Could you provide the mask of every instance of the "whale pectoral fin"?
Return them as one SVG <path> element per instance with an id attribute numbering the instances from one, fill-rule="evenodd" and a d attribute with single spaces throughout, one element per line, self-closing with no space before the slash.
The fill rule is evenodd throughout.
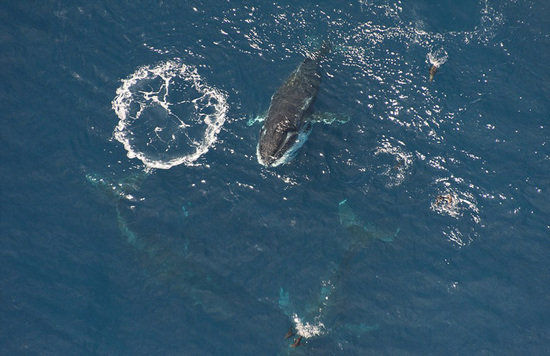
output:
<path id="1" fill-rule="evenodd" d="M 284 287 L 280 287 L 278 303 L 279 308 L 289 317 L 291 317 L 294 312 L 291 304 L 290 301 L 289 293 L 282 288 Z"/>
<path id="2" fill-rule="evenodd" d="M 268 114 L 264 113 L 263 114 L 252 117 L 247 120 L 247 126 L 251 126 L 255 124 L 256 123 L 260 123 L 264 121 L 267 115 Z"/>
<path id="3" fill-rule="evenodd" d="M 334 123 L 338 124 L 342 124 L 347 123 L 350 119 L 349 115 L 344 114 L 340 114 L 328 112 L 316 112 L 311 114 L 308 118 L 309 122 L 320 123 L 329 124 L 329 125 Z"/>
<path id="4" fill-rule="evenodd" d="M 382 229 L 370 223 L 365 223 L 358 217 L 345 199 L 339 203 L 338 210 L 338 217 L 341 225 L 356 238 L 358 242 L 364 242 L 370 239 L 376 239 L 385 242 L 392 242 L 400 231 L 399 226 L 394 233 L 389 232 L 385 229 Z"/>
<path id="5" fill-rule="evenodd" d="M 370 239 L 374 239 L 379 240 L 385 242 L 393 242 L 396 237 L 400 231 L 399 226 L 393 233 L 387 229 L 371 224 L 363 224 L 364 234 Z"/>
<path id="6" fill-rule="evenodd" d="M 394 241 L 395 237 L 396 237 L 400 230 L 400 228 L 397 228 L 395 232 L 396 233 L 390 234 L 392 233 L 386 233 L 379 231 L 375 231 L 377 232 L 373 233 L 373 237 L 384 242 L 390 242 Z"/>

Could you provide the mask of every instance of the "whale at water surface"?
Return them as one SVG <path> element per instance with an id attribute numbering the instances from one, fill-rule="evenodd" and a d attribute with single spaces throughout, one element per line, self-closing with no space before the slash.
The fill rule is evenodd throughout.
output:
<path id="1" fill-rule="evenodd" d="M 306 58 L 278 89 L 273 96 L 261 131 L 257 148 L 257 158 L 259 163 L 268 167 L 275 167 L 290 161 L 306 140 L 311 130 L 311 108 L 316 96 L 321 82 L 320 67 L 320 61 L 330 50 L 330 44 L 325 41 L 319 50 Z"/>

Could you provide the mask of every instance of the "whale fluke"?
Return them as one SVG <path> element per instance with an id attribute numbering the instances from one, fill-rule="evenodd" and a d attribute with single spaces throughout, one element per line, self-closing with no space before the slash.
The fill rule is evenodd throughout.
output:
<path id="1" fill-rule="evenodd" d="M 433 79 L 439 67 L 438 66 L 434 64 L 434 66 L 433 64 L 429 71 L 429 77 L 430 75 L 429 80 L 430 82 L 434 80 Z"/>
<path id="2" fill-rule="evenodd" d="M 301 341 L 303 337 L 301 336 L 299 336 L 294 342 L 294 343 L 290 346 L 294 348 L 299 346 L 301 345 Z"/>

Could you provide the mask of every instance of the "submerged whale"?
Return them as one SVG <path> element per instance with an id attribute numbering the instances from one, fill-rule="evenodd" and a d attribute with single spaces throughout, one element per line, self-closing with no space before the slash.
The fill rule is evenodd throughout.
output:
<path id="1" fill-rule="evenodd" d="M 309 119 L 311 108 L 316 96 L 321 82 L 320 67 L 320 61 L 330 50 L 330 44 L 325 41 L 319 50 L 306 58 L 278 89 L 273 96 L 262 128 L 261 128 L 259 141 L 257 147 L 257 158 L 259 163 L 265 166 L 274 167 L 289 161 L 306 140 L 311 130 L 311 123 Z"/>

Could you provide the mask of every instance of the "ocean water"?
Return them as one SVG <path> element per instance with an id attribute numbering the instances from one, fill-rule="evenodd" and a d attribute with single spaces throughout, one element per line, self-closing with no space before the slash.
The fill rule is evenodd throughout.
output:
<path id="1" fill-rule="evenodd" d="M 0 355 L 115 355 L 309 355 L 550 354 L 550 30 L 549 3 L 535 0 L 402 1 L 398 0 L 311 1 L 4 1 L 0 3 L 1 194 L 0 199 Z M 327 39 L 334 47 L 321 66 L 323 80 L 314 108 L 326 121 L 315 123 L 307 141 L 290 163 L 271 169 L 257 163 L 256 148 L 262 117 L 274 92 L 307 55 L 315 51 Z M 428 80 L 431 66 L 437 66 L 433 81 Z M 284 339 L 289 327 L 296 335 Z M 301 346 L 290 346 L 301 335 Z"/>

